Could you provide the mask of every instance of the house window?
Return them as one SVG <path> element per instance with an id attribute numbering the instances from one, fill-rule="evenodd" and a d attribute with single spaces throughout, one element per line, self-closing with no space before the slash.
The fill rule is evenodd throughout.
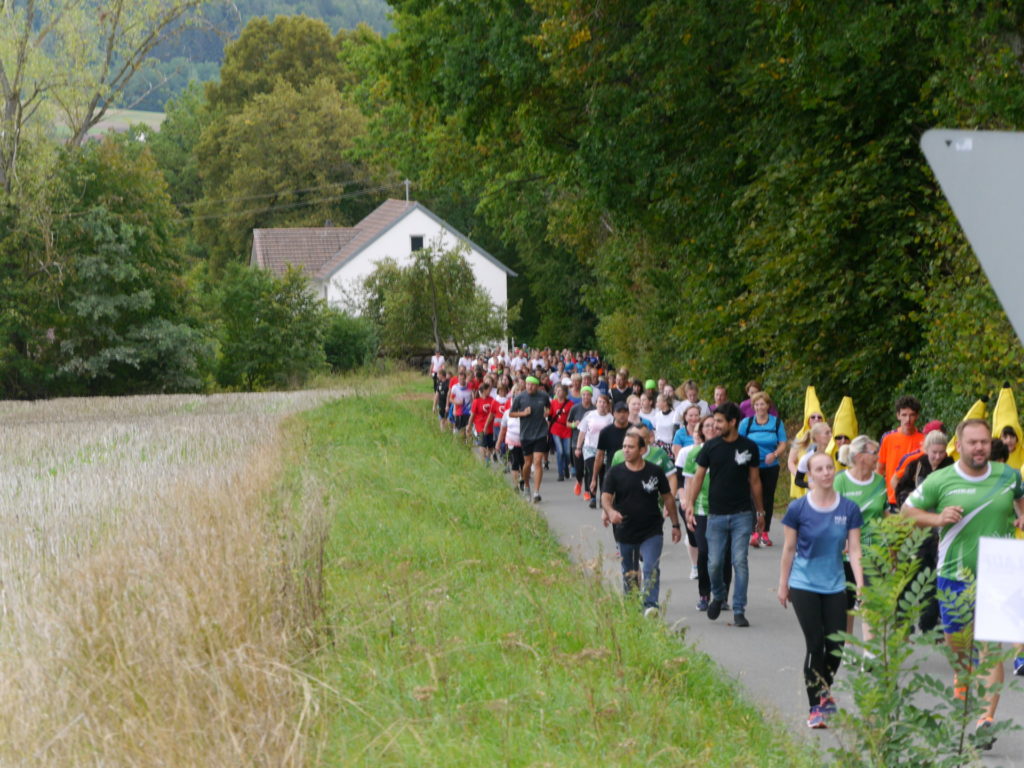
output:
<path id="1" fill-rule="evenodd" d="M 424 245 L 424 240 L 423 236 L 419 235 L 411 235 L 411 251 L 415 252 L 423 249 Z"/>

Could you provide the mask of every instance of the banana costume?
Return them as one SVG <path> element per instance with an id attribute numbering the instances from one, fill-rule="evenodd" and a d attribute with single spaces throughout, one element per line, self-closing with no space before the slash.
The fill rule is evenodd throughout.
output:
<path id="1" fill-rule="evenodd" d="M 802 426 L 794 438 L 793 443 L 798 442 L 806 436 L 810 430 L 810 423 L 809 418 L 812 413 L 818 413 L 824 415 L 814 386 L 807 386 L 805 394 L 805 399 Z M 795 483 L 795 477 L 791 477 L 790 488 L 791 499 L 796 499 L 806 494 L 806 489 L 798 487 Z"/>
<path id="2" fill-rule="evenodd" d="M 977 400 L 969 409 L 962 420 L 973 419 L 987 419 L 988 415 L 987 408 L 987 396 Z M 947 445 L 947 454 L 956 462 L 959 458 L 959 454 L 957 446 L 955 430 Z M 1016 417 L 1016 409 L 1013 405 L 1014 417 Z M 1012 406 L 1012 392 L 1010 395 Z"/>
<path id="3" fill-rule="evenodd" d="M 832 429 L 833 437 L 826 450 L 833 458 L 839 468 L 837 452 L 838 448 L 835 442 L 835 435 L 845 435 L 851 440 L 859 435 L 858 421 L 856 417 L 852 397 L 844 396 L 837 410 L 832 423 Z"/>

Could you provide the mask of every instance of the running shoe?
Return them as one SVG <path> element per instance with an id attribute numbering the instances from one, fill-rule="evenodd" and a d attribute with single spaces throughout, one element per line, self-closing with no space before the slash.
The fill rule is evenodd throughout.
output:
<path id="1" fill-rule="evenodd" d="M 985 715 L 977 721 L 975 736 L 975 743 L 979 750 L 991 750 L 997 738 L 991 732 L 994 725 L 994 721 L 992 717 Z"/>
<path id="2" fill-rule="evenodd" d="M 707 611 L 709 606 L 709 602 L 707 598 L 703 596 L 701 596 L 696 605 L 696 610 L 699 612 L 703 612 Z"/>
<path id="3" fill-rule="evenodd" d="M 533 496 L 533 503 L 540 503 L 541 501 L 541 495 L 538 493 L 534 493 Z"/>
<path id="4" fill-rule="evenodd" d="M 749 545 L 750 547 L 759 548 L 761 545 L 761 540 L 759 535 L 757 532 L 753 532 L 750 538 Z"/>
<path id="5" fill-rule="evenodd" d="M 735 613 L 734 618 L 733 625 L 737 627 L 745 628 L 750 626 L 750 624 L 743 613 Z"/>
<path id="6" fill-rule="evenodd" d="M 589 501 L 593 498 L 592 497 L 591 493 L 588 491 L 584 491 L 583 494 L 583 498 L 585 501 Z"/>
<path id="7" fill-rule="evenodd" d="M 592 509 L 596 509 L 596 500 L 593 498 L 591 498 L 588 503 L 589 508 Z"/>
<path id="8" fill-rule="evenodd" d="M 810 709 L 810 713 L 807 722 L 808 727 L 812 729 L 827 729 L 826 715 L 820 706 L 812 706 Z"/>
<path id="9" fill-rule="evenodd" d="M 760 535 L 761 546 L 765 547 L 769 547 L 773 546 L 773 542 L 769 537 L 767 532 L 762 532 Z"/>
<path id="10" fill-rule="evenodd" d="M 697 580 L 699 575 L 697 566 L 692 566 L 689 577 L 690 580 Z"/>
<path id="11" fill-rule="evenodd" d="M 648 606 L 644 611 L 643 616 L 646 618 L 657 618 L 659 613 L 658 608 L 653 606 Z"/>
<path id="12" fill-rule="evenodd" d="M 1024 657 L 1015 657 L 1013 664 L 1013 671 L 1015 676 L 1024 676 Z"/>
<path id="13" fill-rule="evenodd" d="M 563 482 L 565 480 L 564 476 L 560 475 L 557 478 L 558 483 L 559 482 Z"/>
<path id="14" fill-rule="evenodd" d="M 820 703 L 819 708 L 824 715 L 828 716 L 833 715 L 837 713 L 837 706 L 834 699 L 831 695 L 825 694 L 820 697 Z"/>
<path id="15" fill-rule="evenodd" d="M 722 601 L 712 599 L 708 604 L 707 611 L 706 610 L 707 616 L 710 620 L 716 620 L 721 613 L 723 605 Z"/>
<path id="16" fill-rule="evenodd" d="M 574 495 L 579 496 L 581 495 L 582 491 L 582 485 L 578 480 L 575 484 L 574 489 Z"/>

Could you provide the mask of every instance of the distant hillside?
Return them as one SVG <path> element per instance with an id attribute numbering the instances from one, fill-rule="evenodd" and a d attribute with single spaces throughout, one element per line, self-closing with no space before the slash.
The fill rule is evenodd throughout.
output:
<path id="1" fill-rule="evenodd" d="M 155 55 L 156 61 L 138 73 L 132 80 L 119 106 L 141 110 L 162 111 L 167 100 L 183 90 L 190 80 L 205 81 L 217 78 L 225 45 L 236 38 L 252 17 L 302 14 L 325 21 L 335 32 L 364 23 L 386 36 L 392 29 L 387 17 L 391 7 L 383 0 L 236 0 L 232 3 L 218 3 L 205 7 L 199 26 L 185 28 L 158 48 Z"/>

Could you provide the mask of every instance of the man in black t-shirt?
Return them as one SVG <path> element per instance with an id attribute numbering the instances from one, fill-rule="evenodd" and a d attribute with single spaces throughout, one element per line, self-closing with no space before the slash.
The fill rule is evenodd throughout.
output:
<path id="1" fill-rule="evenodd" d="M 763 530 L 764 518 L 759 470 L 759 452 L 756 443 L 738 434 L 737 427 L 741 414 L 737 405 L 727 402 L 717 407 L 714 416 L 720 434 L 706 443 L 697 458 L 697 469 L 692 481 L 687 483 L 686 518 L 689 526 L 694 517 L 694 502 L 708 472 L 710 480 L 707 528 L 709 571 L 713 596 L 707 608 L 708 619 L 715 620 L 720 614 L 726 593 L 722 570 L 726 550 L 730 551 L 734 570 L 733 591 L 734 626 L 749 627 L 745 614 L 749 573 L 747 558 L 749 539 L 755 527 L 755 508 L 757 531 Z"/>
<path id="2" fill-rule="evenodd" d="M 548 435 L 548 413 L 550 406 L 550 398 L 546 391 L 540 388 L 538 378 L 529 375 L 526 379 L 526 391 L 516 396 L 510 408 L 509 417 L 520 419 L 520 436 L 524 458 L 523 476 L 527 493 L 529 493 L 531 476 L 534 484 L 533 501 L 538 504 L 541 500 L 540 489 L 543 473 L 543 463 L 547 455 Z"/>
<path id="3" fill-rule="evenodd" d="M 681 528 L 673 496 L 666 476 L 661 468 L 642 458 L 646 446 L 644 438 L 632 432 L 625 436 L 621 448 L 625 461 L 609 469 L 602 488 L 602 519 L 605 526 L 611 524 L 620 555 L 622 566 L 624 589 L 627 594 L 638 587 L 638 578 L 642 560 L 643 578 L 643 603 L 646 615 L 656 614 L 658 609 L 660 562 L 663 545 L 663 516 L 661 510 L 662 502 L 672 523 L 672 541 L 677 544 L 681 538 Z"/>
<path id="4" fill-rule="evenodd" d="M 599 435 L 590 488 L 591 496 L 591 507 L 595 508 L 598 495 L 598 486 L 603 482 L 605 465 L 610 463 L 611 459 L 622 446 L 623 439 L 629 428 L 629 409 L 625 401 L 621 401 L 613 406 L 613 423 L 602 429 Z"/>

